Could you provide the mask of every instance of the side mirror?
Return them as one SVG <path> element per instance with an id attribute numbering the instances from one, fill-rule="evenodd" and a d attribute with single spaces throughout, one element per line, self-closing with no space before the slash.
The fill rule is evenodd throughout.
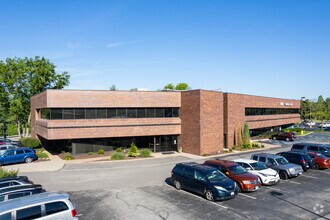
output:
<path id="1" fill-rule="evenodd" d="M 246 170 L 250 171 L 253 170 L 249 167 L 247 167 Z"/>
<path id="2" fill-rule="evenodd" d="M 231 174 L 229 172 L 225 172 L 225 175 L 229 176 L 227 175 Z"/>

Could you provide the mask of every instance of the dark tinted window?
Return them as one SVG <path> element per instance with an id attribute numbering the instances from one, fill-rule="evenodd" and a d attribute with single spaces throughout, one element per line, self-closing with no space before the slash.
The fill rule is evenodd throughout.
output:
<path id="1" fill-rule="evenodd" d="M 24 154 L 24 151 L 22 150 L 16 150 L 16 154 Z"/>
<path id="2" fill-rule="evenodd" d="M 156 117 L 164 117 L 164 109 L 156 109 Z"/>
<path id="3" fill-rule="evenodd" d="M 51 202 L 53 203 L 49 203 L 45 204 L 46 211 L 46 215 L 50 215 L 56 213 L 64 211 L 69 209 L 67 205 L 63 202 Z"/>
<path id="4" fill-rule="evenodd" d="M 266 157 L 261 157 L 260 155 L 259 160 L 261 162 L 266 162 Z"/>
<path id="5" fill-rule="evenodd" d="M 85 119 L 85 109 L 75 109 L 75 119 Z"/>
<path id="6" fill-rule="evenodd" d="M 116 116 L 116 109 L 107 109 L 107 118 L 115 118 Z"/>
<path id="7" fill-rule="evenodd" d="M 177 174 L 182 174 L 184 169 L 184 167 L 180 165 L 178 165 L 174 167 L 173 172 Z"/>
<path id="8" fill-rule="evenodd" d="M 33 151 L 29 150 L 24 150 L 24 153 L 31 153 Z"/>
<path id="9" fill-rule="evenodd" d="M 127 109 L 127 118 L 136 118 L 137 116 L 137 110 L 135 109 Z"/>
<path id="10" fill-rule="evenodd" d="M 151 118 L 155 117 L 155 109 L 146 109 L 146 116 L 147 118 Z"/>
<path id="11" fill-rule="evenodd" d="M 173 116 L 172 109 L 173 108 L 166 108 L 165 107 L 164 112 L 165 117 L 172 117 Z"/>
<path id="12" fill-rule="evenodd" d="M 14 150 L 8 150 L 6 153 L 7 156 L 11 156 L 14 155 Z"/>
<path id="13" fill-rule="evenodd" d="M 97 109 L 97 118 L 106 118 L 107 117 L 106 113 L 107 115 L 107 109 Z"/>
<path id="14" fill-rule="evenodd" d="M 318 151 L 318 147 L 316 146 L 308 146 L 307 150 L 312 151 Z"/>
<path id="15" fill-rule="evenodd" d="M 304 148 L 304 145 L 293 145 L 292 149 L 301 150 Z"/>
<path id="16" fill-rule="evenodd" d="M 179 117 L 179 109 L 177 108 L 173 108 L 173 116 L 171 117 Z"/>
<path id="17" fill-rule="evenodd" d="M 140 118 L 145 118 L 146 116 L 146 109 L 142 108 L 143 109 L 137 109 L 137 117 Z"/>
<path id="18" fill-rule="evenodd" d="M 303 158 L 306 160 L 310 160 L 312 158 L 308 155 L 303 155 Z"/>
<path id="19" fill-rule="evenodd" d="M 40 206 L 36 206 L 23 209 L 19 210 L 16 211 L 16 219 L 19 220 L 28 220 L 37 218 L 41 217 L 41 206 L 39 205 Z"/>
<path id="20" fill-rule="evenodd" d="M 74 119 L 74 109 L 63 109 L 63 119 Z"/>
<path id="21" fill-rule="evenodd" d="M 7 147 L 0 147 L 0 150 L 7 150 Z"/>
<path id="22" fill-rule="evenodd" d="M 245 108 L 245 114 L 246 116 L 259 115 L 269 115 L 286 114 L 297 114 L 299 113 L 299 109 L 287 108 Z"/>
<path id="23" fill-rule="evenodd" d="M 252 160 L 253 159 L 254 160 L 258 160 L 258 156 L 253 156 Z"/>
<path id="24" fill-rule="evenodd" d="M 95 119 L 96 117 L 96 109 L 86 109 L 86 119 Z"/>
<path id="25" fill-rule="evenodd" d="M 3 220 L 12 220 L 10 211 L 9 213 L 7 213 L 0 215 L 0 219 Z"/>
<path id="26" fill-rule="evenodd" d="M 28 196 L 32 194 L 31 192 L 18 192 L 20 193 L 15 193 L 8 195 L 8 200 L 21 197 L 26 196 Z"/>
<path id="27" fill-rule="evenodd" d="M 40 115 L 42 119 L 50 119 L 50 109 L 41 109 L 40 111 Z"/>
<path id="28" fill-rule="evenodd" d="M 194 177 L 194 169 L 190 167 L 186 167 L 184 171 L 184 174 L 189 177 Z"/>
<path id="29" fill-rule="evenodd" d="M 59 119 L 63 119 L 62 110 L 63 109 L 51 109 L 50 112 L 50 118 L 52 119 L 56 119 L 54 120 Z"/>
<path id="30" fill-rule="evenodd" d="M 117 117 L 122 118 L 126 118 L 126 109 L 117 109 Z"/>
<path id="31" fill-rule="evenodd" d="M 6 187 L 10 186 L 10 182 L 5 182 L 7 183 L 0 183 L 0 188 Z"/>

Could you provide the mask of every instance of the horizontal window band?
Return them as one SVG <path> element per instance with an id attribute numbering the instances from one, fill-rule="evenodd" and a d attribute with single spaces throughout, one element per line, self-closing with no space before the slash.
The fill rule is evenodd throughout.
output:
<path id="1" fill-rule="evenodd" d="M 66 129 L 83 128 L 105 128 L 122 127 L 140 127 L 157 126 L 167 126 L 178 125 L 182 125 L 179 123 L 175 123 L 171 124 L 151 124 L 133 125 L 113 125 L 95 126 L 81 126 L 69 127 L 71 126 L 65 127 L 49 127 L 38 124 L 36 124 L 37 126 L 48 129 Z"/>
<path id="2" fill-rule="evenodd" d="M 300 117 L 289 117 L 287 118 L 282 118 L 268 119 L 263 119 L 249 120 L 245 121 L 247 122 L 251 122 L 266 121 L 270 121 L 279 120 L 294 119 L 299 119 L 300 121 Z"/>

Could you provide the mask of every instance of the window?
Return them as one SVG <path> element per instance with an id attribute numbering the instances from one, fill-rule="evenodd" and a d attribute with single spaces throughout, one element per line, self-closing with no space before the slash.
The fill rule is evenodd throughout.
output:
<path id="1" fill-rule="evenodd" d="M 7 147 L 0 147 L 0 150 L 7 150 Z"/>
<path id="2" fill-rule="evenodd" d="M 308 146 L 307 149 L 309 151 L 316 151 L 317 152 L 318 151 L 318 147 L 316 146 Z"/>
<path id="3" fill-rule="evenodd" d="M 146 116 L 147 118 L 151 118 L 155 117 L 155 109 L 151 108 L 150 109 L 146 109 Z"/>
<path id="4" fill-rule="evenodd" d="M 173 116 L 172 109 L 173 108 L 165 108 L 164 111 L 164 116 L 167 117 L 172 117 Z"/>
<path id="5" fill-rule="evenodd" d="M 51 109 L 50 112 L 50 119 L 54 119 L 55 120 L 59 119 L 63 119 L 62 115 L 63 117 L 62 109 Z"/>
<path id="6" fill-rule="evenodd" d="M 86 109 L 86 119 L 95 119 L 96 117 L 96 109 Z"/>
<path id="7" fill-rule="evenodd" d="M 11 213 L 12 212 L 7 212 L 9 213 L 5 213 L 1 215 L 0 214 L 0 219 L 3 220 L 12 220 Z"/>
<path id="8" fill-rule="evenodd" d="M 186 167 L 184 171 L 184 174 L 189 177 L 193 178 L 194 176 L 194 170 L 190 167 Z"/>
<path id="9" fill-rule="evenodd" d="M 204 181 L 205 179 L 206 178 L 202 175 L 203 174 L 198 171 L 195 171 L 194 178 L 198 180 Z"/>
<path id="10" fill-rule="evenodd" d="M 126 118 L 127 114 L 126 116 L 126 109 L 117 109 L 117 117 L 120 118 Z"/>
<path id="11" fill-rule="evenodd" d="M 245 114 L 246 116 L 261 115 L 269 115 L 286 114 L 299 114 L 299 109 L 287 108 L 245 108 Z"/>
<path id="12" fill-rule="evenodd" d="M 77 119 L 85 119 L 85 109 L 75 109 L 75 113 L 74 118 Z"/>
<path id="13" fill-rule="evenodd" d="M 107 118 L 116 118 L 117 117 L 116 114 L 116 109 L 107 109 Z"/>
<path id="14" fill-rule="evenodd" d="M 16 211 L 16 219 L 19 220 L 28 220 L 37 218 L 41 217 L 41 206 L 39 205 L 40 206 L 35 206 L 19 210 Z"/>
<path id="15" fill-rule="evenodd" d="M 29 150 L 24 150 L 24 153 L 31 153 L 33 151 Z"/>
<path id="16" fill-rule="evenodd" d="M 145 118 L 146 116 L 146 109 L 142 108 L 141 109 L 137 109 L 137 118 Z"/>
<path id="17" fill-rule="evenodd" d="M 18 192 L 20 193 L 15 193 L 8 195 L 8 200 L 17 198 L 25 196 L 28 196 L 32 194 L 31 192 Z"/>
<path id="18" fill-rule="evenodd" d="M 127 118 L 136 118 L 137 116 L 137 109 L 127 109 Z"/>
<path id="19" fill-rule="evenodd" d="M 326 152 L 327 150 L 327 149 L 323 147 L 319 147 L 319 151 L 322 152 Z"/>
<path id="20" fill-rule="evenodd" d="M 50 109 L 41 109 L 40 112 L 40 117 L 43 119 L 50 119 Z"/>
<path id="21" fill-rule="evenodd" d="M 266 157 L 259 157 L 259 161 L 262 162 L 266 162 Z"/>
<path id="22" fill-rule="evenodd" d="M 238 164 L 244 168 L 247 169 L 245 168 L 250 168 L 251 170 L 251 168 L 248 164 L 244 163 L 236 163 Z"/>
<path id="23" fill-rule="evenodd" d="M 173 113 L 172 117 L 179 117 L 179 109 L 177 108 L 173 108 L 172 111 L 172 115 Z"/>
<path id="24" fill-rule="evenodd" d="M 63 202 L 59 201 L 61 202 L 54 202 L 45 204 L 46 211 L 46 215 L 50 215 L 56 213 L 64 211 L 69 209 L 67 205 Z"/>
<path id="25" fill-rule="evenodd" d="M 74 119 L 74 109 L 63 109 L 63 119 Z"/>
<path id="26" fill-rule="evenodd" d="M 253 160 L 258 160 L 258 156 L 253 156 Z"/>
<path id="27" fill-rule="evenodd" d="M 8 150 L 6 153 L 7 156 L 13 156 L 14 154 L 14 150 Z"/>
<path id="28" fill-rule="evenodd" d="M 295 145 L 291 148 L 294 149 L 301 150 L 305 147 L 302 145 Z"/>
<path id="29" fill-rule="evenodd" d="M 275 160 L 271 158 L 267 158 L 267 162 L 272 165 L 276 165 L 276 164 Z"/>
<path id="30" fill-rule="evenodd" d="M 107 118 L 107 109 L 97 109 L 97 118 Z"/>
<path id="31" fill-rule="evenodd" d="M 24 150 L 16 150 L 16 154 L 18 155 L 19 154 L 24 154 Z"/>
<path id="32" fill-rule="evenodd" d="M 7 183 L 0 183 L 0 188 L 9 187 L 10 186 L 10 182 L 5 182 Z"/>
<path id="33" fill-rule="evenodd" d="M 157 108 L 155 111 L 156 117 L 164 117 L 164 109 L 160 108 L 161 109 Z"/>

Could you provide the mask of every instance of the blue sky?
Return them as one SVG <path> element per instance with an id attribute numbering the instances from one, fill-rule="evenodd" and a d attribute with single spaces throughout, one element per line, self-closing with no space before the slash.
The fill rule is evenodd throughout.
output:
<path id="1" fill-rule="evenodd" d="M 1 33 L 0 38 L 0 60 L 7 57 L 44 56 L 56 64 L 58 72 L 67 71 L 71 74 L 71 83 L 68 89 L 96 89 L 107 90 L 113 84 L 123 90 L 134 88 L 146 88 L 156 90 L 169 83 L 187 82 L 194 89 L 220 89 L 225 92 L 244 93 L 265 96 L 300 99 L 300 97 L 315 98 L 319 95 L 330 98 L 330 0 L 296 0 L 223 1 L 169 0 L 102 1 L 62 0 L 37 1 L 25 0 L 0 0 Z"/>

